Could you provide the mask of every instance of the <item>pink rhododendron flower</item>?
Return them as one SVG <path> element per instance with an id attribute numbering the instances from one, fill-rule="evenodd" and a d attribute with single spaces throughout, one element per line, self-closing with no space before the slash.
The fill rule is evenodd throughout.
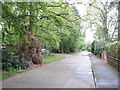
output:
<path id="1" fill-rule="evenodd" d="M 38 39 L 30 32 L 29 31 L 26 31 L 26 35 L 28 39 L 28 43 L 26 43 L 27 45 L 22 44 L 22 42 L 19 42 L 18 44 L 21 45 L 22 44 L 22 47 L 20 46 L 21 51 L 23 52 L 26 59 L 29 61 L 34 61 L 35 63 L 39 63 L 39 61 L 42 62 L 42 58 L 43 56 L 42 56 L 42 53 L 43 53 L 42 51 L 42 43 L 39 42 Z M 41 54 L 41 55 L 38 56 L 38 54 Z M 46 51 L 43 52 L 45 53 Z M 26 46 L 24 47 L 24 46 Z M 24 46 L 23 45 L 24 45 Z"/>
<path id="2" fill-rule="evenodd" d="M 30 38 L 34 38 L 34 35 L 29 35 Z"/>
<path id="3" fill-rule="evenodd" d="M 40 42 L 36 41 L 37 44 Z"/>
<path id="4" fill-rule="evenodd" d="M 42 45 L 42 43 L 39 44 Z"/>
<path id="5" fill-rule="evenodd" d="M 42 54 L 40 51 L 39 54 Z"/>
<path id="6" fill-rule="evenodd" d="M 19 40 L 18 44 L 22 44 L 21 40 L 20 42 Z"/>
<path id="7" fill-rule="evenodd" d="M 40 47 L 38 50 L 42 50 Z"/>
<path id="8" fill-rule="evenodd" d="M 29 51 L 24 51 L 25 53 Z"/>
<path id="9" fill-rule="evenodd" d="M 33 50 L 36 52 L 36 49 Z"/>

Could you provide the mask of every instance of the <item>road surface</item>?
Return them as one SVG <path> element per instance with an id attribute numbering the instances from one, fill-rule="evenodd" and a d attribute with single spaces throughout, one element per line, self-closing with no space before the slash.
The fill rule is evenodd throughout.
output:
<path id="1" fill-rule="evenodd" d="M 87 52 L 83 51 L 83 52 L 75 54 L 69 55 L 65 55 L 64 54 L 65 58 L 55 62 L 42 66 L 37 68 L 14 76 L 10 78 L 6 79 L 2 81 L 2 87 L 4 88 L 118 88 L 118 72 L 113 68 L 101 59 L 98 57 L 89 52 Z M 117 89 L 113 89 L 115 90 Z"/>
<path id="2" fill-rule="evenodd" d="M 90 59 L 88 55 L 90 53 L 86 52 L 81 52 L 83 53 L 80 53 L 72 55 L 65 55 L 66 58 L 49 64 L 45 65 L 41 67 L 39 67 L 33 70 L 20 74 L 8 79 L 4 80 L 3 81 L 3 85 L 2 83 L 3 88 L 93 88 L 95 87 L 94 82 Z"/>

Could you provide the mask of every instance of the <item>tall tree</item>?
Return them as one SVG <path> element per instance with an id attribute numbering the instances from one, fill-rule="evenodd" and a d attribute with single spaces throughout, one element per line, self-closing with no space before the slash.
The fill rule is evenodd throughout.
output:
<path id="1" fill-rule="evenodd" d="M 14 45 L 20 40 L 26 43 L 30 41 L 26 38 L 26 34 L 30 34 L 27 32 L 29 32 L 35 35 L 36 39 L 37 37 L 39 41 L 43 43 L 44 47 L 50 49 L 50 50 L 55 49 L 59 49 L 61 45 L 60 43 L 64 40 L 60 39 L 65 36 L 61 36 L 61 33 L 66 34 L 67 31 L 69 35 L 72 31 L 78 31 L 76 30 L 79 25 L 75 24 L 81 21 L 74 18 L 74 12 L 72 12 L 72 9 L 69 3 L 59 2 L 60 3 L 56 2 L 4 2 L 2 6 L 3 11 L 2 15 L 3 29 L 2 33 L 3 37 L 3 45 Z M 69 25 L 72 28 L 68 28 Z M 72 29 L 71 31 L 68 29 Z M 82 35 L 79 37 L 83 37 Z M 74 42 L 73 45 L 75 45 Z M 75 27 L 76 27 L 76 29 L 74 28 Z M 80 31 L 79 34 L 81 33 Z M 70 39 L 70 41 L 69 44 L 71 41 Z M 76 34 L 75 32 L 74 34 Z M 12 33 L 12 37 L 11 35 Z M 77 42 L 79 42 L 78 40 Z M 76 48 L 78 48 L 77 46 Z M 69 36 L 70 38 L 70 35 Z"/>

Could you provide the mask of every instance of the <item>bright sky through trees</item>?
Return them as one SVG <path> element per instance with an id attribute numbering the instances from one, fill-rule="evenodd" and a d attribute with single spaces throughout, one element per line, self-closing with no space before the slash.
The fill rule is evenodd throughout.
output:
<path id="1" fill-rule="evenodd" d="M 82 0 L 80 1 L 78 0 L 78 2 L 82 2 L 78 4 L 77 2 L 76 4 L 77 0 L 73 0 L 72 3 L 74 2 L 77 9 L 78 9 L 79 13 L 80 16 L 83 17 L 87 15 L 87 12 L 88 6 L 91 2 L 92 4 L 92 0 Z M 95 27 L 97 26 L 91 26 L 88 28 L 84 28 L 83 31 L 85 31 L 85 41 L 88 42 L 92 42 L 94 39 L 95 28 L 96 29 Z M 96 1 L 105 3 L 108 2 L 116 2 L 119 0 L 94 0 Z M 115 10 L 112 9 L 111 13 L 110 11 L 109 13 L 109 17 L 115 14 L 116 10 L 116 8 L 114 8 Z M 83 26 L 85 27 L 90 26 L 87 24 L 90 24 L 86 21 L 82 21 L 83 24 L 84 22 Z M 113 30 L 109 33 L 113 33 L 114 29 L 114 28 L 111 27 L 110 31 L 111 30 Z M 96 18 L 94 16 L 90 18 Z M 101 8 L 103 7 L 102 5 Z M 94 8 L 93 11 L 94 13 Z M 98 21 L 97 23 L 99 23 Z M 84 4 L 81 4 L 82 3 Z"/>
<path id="2" fill-rule="evenodd" d="M 85 42 L 91 42 L 95 39 L 93 38 L 94 32 L 92 30 L 88 29 L 84 30 L 86 31 L 85 36 Z M 76 4 L 76 8 L 78 9 L 80 17 L 81 16 L 85 16 L 87 13 L 86 6 L 81 4 Z M 88 26 L 86 22 L 85 24 L 82 24 L 87 27 Z M 87 0 L 85 0 L 86 2 L 87 4 Z"/>

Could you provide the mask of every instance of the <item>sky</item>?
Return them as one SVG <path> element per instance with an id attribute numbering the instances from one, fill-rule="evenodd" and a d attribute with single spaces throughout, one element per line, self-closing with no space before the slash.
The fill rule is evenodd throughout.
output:
<path id="1" fill-rule="evenodd" d="M 94 40 L 94 36 L 93 38 L 94 33 L 95 32 L 90 29 L 86 29 L 85 38 L 85 42 L 93 42 Z M 75 5 L 79 12 L 79 15 L 82 16 L 86 15 L 87 14 L 86 7 L 85 5 L 77 4 Z M 87 23 L 83 23 L 82 25 L 87 26 L 88 24 Z M 87 2 L 89 0 L 85 0 L 87 4 Z"/>

